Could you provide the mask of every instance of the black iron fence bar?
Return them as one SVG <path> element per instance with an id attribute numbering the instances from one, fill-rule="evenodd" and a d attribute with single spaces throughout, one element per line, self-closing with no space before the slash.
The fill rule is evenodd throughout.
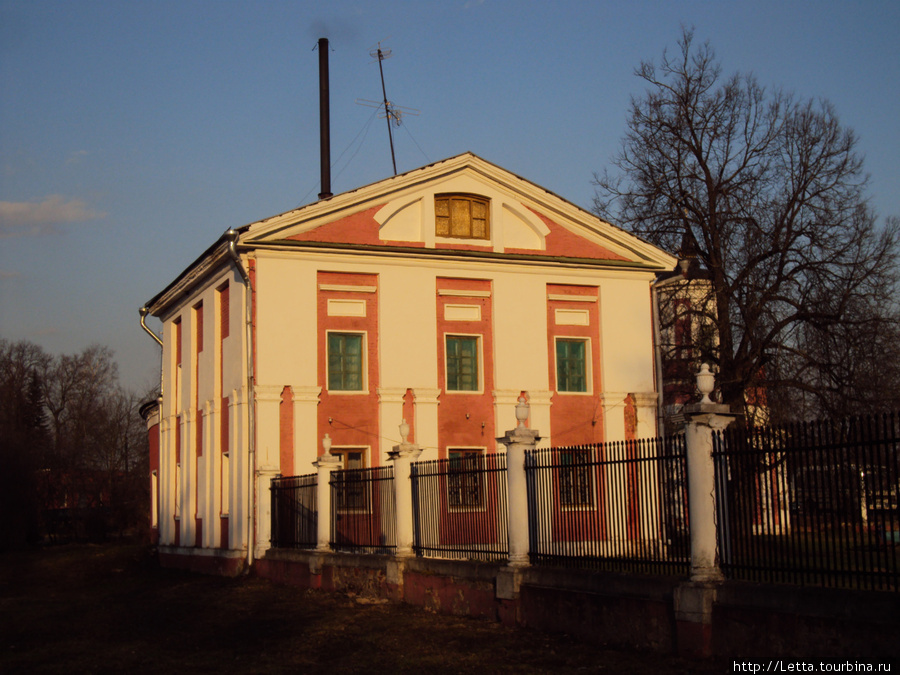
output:
<path id="1" fill-rule="evenodd" d="M 339 470 L 332 472 L 330 482 L 331 507 L 330 544 L 333 550 L 350 552 L 390 554 L 396 550 L 396 513 L 394 499 L 394 476 L 393 465 L 366 469 Z"/>
<path id="2" fill-rule="evenodd" d="M 271 499 L 271 545 L 276 548 L 315 548 L 317 543 L 317 522 L 318 518 L 316 496 L 317 474 L 309 474 L 304 476 L 277 477 L 272 479 L 270 487 Z"/>
<path id="3" fill-rule="evenodd" d="M 715 438 L 714 462 L 716 471 L 721 565 L 726 576 L 754 581 L 873 590 L 900 590 L 900 502 L 900 427 L 896 413 L 874 417 L 786 425 L 782 427 L 729 430 Z"/>
<path id="4" fill-rule="evenodd" d="M 690 566 L 687 502 L 686 456 L 682 436 L 535 450 L 526 454 L 526 472 L 529 494 L 529 523 L 532 563 L 654 573 L 687 574 Z"/>
<path id="5" fill-rule="evenodd" d="M 417 462 L 411 465 L 414 529 L 414 552 L 419 556 L 463 559 L 502 560 L 508 557 L 508 520 L 506 462 L 506 453 L 473 453 L 460 458 Z"/>

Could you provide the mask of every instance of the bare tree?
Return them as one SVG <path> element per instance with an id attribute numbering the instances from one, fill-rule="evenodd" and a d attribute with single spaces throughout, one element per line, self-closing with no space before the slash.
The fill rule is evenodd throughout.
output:
<path id="1" fill-rule="evenodd" d="M 0 339 L 0 550 L 35 541 L 39 534 L 38 474 L 47 445 L 47 435 L 42 396 L 40 374 L 51 358 L 38 346 L 27 342 L 13 343 Z"/>
<path id="2" fill-rule="evenodd" d="M 598 214 L 671 251 L 688 245 L 708 272 L 718 340 L 716 354 L 722 401 L 738 407 L 745 405 L 745 392 L 766 389 L 774 398 L 789 389 L 815 395 L 833 365 L 816 341 L 827 335 L 847 347 L 875 324 L 883 328 L 896 307 L 892 299 L 898 284 L 898 220 L 890 219 L 880 228 L 866 198 L 867 181 L 854 132 L 841 125 L 832 106 L 824 101 L 800 101 L 780 90 L 765 90 L 751 74 L 724 77 L 710 45 L 695 45 L 692 31 L 684 30 L 676 54 L 664 53 L 659 66 L 645 61 L 635 72 L 649 87 L 643 96 L 633 99 L 622 148 L 613 161 L 619 173 L 595 175 L 595 208 Z M 839 395 L 841 387 L 836 382 L 830 393 Z"/>
<path id="3" fill-rule="evenodd" d="M 44 531 L 68 524 L 66 509 L 84 507 L 98 528 L 112 525 L 121 530 L 142 522 L 148 498 L 146 430 L 138 412 L 138 398 L 118 385 L 117 365 L 110 348 L 94 345 L 75 355 L 49 356 L 39 346 L 26 342 L 10 343 L 0 338 L 0 536 L 0 548 L 8 541 L 20 542 L 37 538 L 41 515 L 45 516 Z"/>

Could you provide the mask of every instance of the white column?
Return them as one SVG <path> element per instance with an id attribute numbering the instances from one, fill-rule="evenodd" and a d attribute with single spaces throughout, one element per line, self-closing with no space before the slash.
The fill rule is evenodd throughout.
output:
<path id="1" fill-rule="evenodd" d="M 232 549 L 246 549 L 250 542 L 249 527 L 249 516 L 252 505 L 251 497 L 248 493 L 251 467 L 249 453 L 249 443 L 248 394 L 246 386 L 233 391 L 229 400 L 231 433 L 230 434 L 231 502 L 229 524 L 229 544 Z"/>
<path id="2" fill-rule="evenodd" d="M 379 429 L 386 430 L 393 427 L 397 420 L 403 418 L 403 409 L 404 399 L 407 389 L 398 387 L 378 387 L 377 392 L 379 403 Z M 383 436 L 380 440 L 379 457 L 382 461 L 391 456 L 393 446 L 390 439 L 382 432 Z"/>
<path id="3" fill-rule="evenodd" d="M 688 405 L 684 407 L 688 484 L 688 502 L 692 561 L 691 580 L 697 582 L 717 581 L 723 579 L 717 558 L 716 493 L 713 453 L 713 433 L 725 429 L 735 418 L 728 406 L 711 402 L 708 395 L 713 389 L 714 381 L 707 365 L 703 364 L 698 375 L 698 388 L 704 396 L 700 403 Z"/>
<path id="4" fill-rule="evenodd" d="M 547 390 L 528 390 L 527 392 L 530 411 L 530 427 L 538 429 L 550 429 L 552 435 L 551 418 L 550 418 L 553 392 Z M 552 447 L 552 436 L 544 436 L 539 440 L 542 440 L 546 446 Z"/>
<path id="5" fill-rule="evenodd" d="M 295 472 L 299 474 L 305 473 L 299 468 L 308 466 L 307 462 L 314 462 L 317 456 L 318 436 L 317 409 L 322 388 L 318 386 L 305 386 L 295 385 L 292 387 L 294 408 L 293 413 L 293 432 L 294 445 L 293 452 Z"/>
<path id="6" fill-rule="evenodd" d="M 170 545 L 174 542 L 172 530 L 174 502 L 173 496 L 174 476 L 173 468 L 174 464 L 173 458 L 174 448 L 172 437 L 172 424 L 170 418 L 162 417 L 160 421 L 160 449 L 158 483 L 159 494 L 158 499 L 158 518 L 159 544 Z"/>
<path id="7" fill-rule="evenodd" d="M 416 445 L 408 442 L 409 427 L 404 419 L 400 426 L 401 444 L 393 446 L 389 454 L 390 459 L 394 462 L 394 489 L 396 524 L 396 556 L 401 557 L 409 557 L 413 556 L 414 534 L 414 528 L 411 477 L 411 464 L 421 456 L 421 449 Z"/>
<path id="8" fill-rule="evenodd" d="M 180 532 L 180 547 L 193 547 L 195 540 L 195 486 L 196 446 L 195 442 L 196 438 L 195 424 L 196 420 L 196 411 L 192 408 L 182 412 L 181 435 L 181 459 L 180 466 L 181 478 L 180 493 L 181 497 Z"/>
<path id="9" fill-rule="evenodd" d="M 623 542 L 628 539 L 627 520 L 627 463 L 619 461 L 601 468 L 601 478 L 605 486 L 604 508 L 606 520 L 606 535 L 608 540 Z M 601 396 L 604 413 L 604 439 L 606 443 L 606 461 L 626 460 L 625 431 L 625 400 L 628 393 L 614 392 L 603 392 Z"/>
<path id="10" fill-rule="evenodd" d="M 255 522 L 256 536 L 255 558 L 260 555 L 271 546 L 271 504 L 270 493 L 271 479 L 280 472 L 280 415 L 281 395 L 284 387 L 280 385 L 257 385 L 254 389 L 256 400 L 256 465 L 255 488 L 256 516 Z"/>
<path id="11" fill-rule="evenodd" d="M 649 461 L 640 463 L 640 486 L 646 497 L 642 500 L 640 514 L 640 537 L 658 541 L 661 537 L 659 498 L 655 462 Z M 634 393 L 636 419 L 635 438 L 648 440 L 636 445 L 641 459 L 660 455 L 660 447 L 651 441 L 657 436 L 657 396 L 655 392 Z"/>
<path id="12" fill-rule="evenodd" d="M 533 450 L 540 439 L 539 432 L 525 427 L 524 423 L 529 417 L 529 408 L 524 398 L 520 398 L 514 412 L 519 425 L 496 440 L 506 446 L 507 462 L 508 504 L 509 566 L 518 567 L 529 565 L 529 543 L 527 485 L 525 470 L 525 450 Z"/>
<path id="13" fill-rule="evenodd" d="M 438 427 L 438 408 L 441 389 L 437 388 L 419 388 L 414 389 L 415 401 L 415 438 L 418 445 L 425 455 L 424 459 L 431 460 L 438 459 L 437 449 L 439 440 Z"/>
<path id="14" fill-rule="evenodd" d="M 635 433 L 636 438 L 649 438 L 658 436 L 657 416 L 658 408 L 657 404 L 658 396 L 655 392 L 641 392 L 633 394 L 635 403 L 637 422 Z"/>
<path id="15" fill-rule="evenodd" d="M 322 443 L 325 451 L 313 464 L 318 470 L 316 495 L 317 505 L 317 551 L 325 552 L 330 551 L 330 531 L 332 510 L 330 481 L 331 473 L 339 467 L 340 459 L 330 454 L 331 440 L 327 433 Z"/>
<path id="16" fill-rule="evenodd" d="M 214 430 L 218 419 L 218 407 L 211 399 L 203 403 L 203 461 L 198 473 L 202 476 L 198 497 L 199 501 L 198 509 L 203 522 L 202 540 L 201 545 L 206 548 L 213 548 L 217 545 L 216 537 L 218 530 L 218 513 L 215 507 L 215 498 L 217 483 L 217 471 L 219 458 L 217 454 L 218 445 Z"/>

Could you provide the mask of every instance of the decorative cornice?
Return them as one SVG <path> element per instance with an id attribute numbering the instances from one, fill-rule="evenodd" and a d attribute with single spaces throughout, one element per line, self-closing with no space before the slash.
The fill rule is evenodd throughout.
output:
<path id="1" fill-rule="evenodd" d="M 438 289 L 437 294 L 439 296 L 455 297 L 474 298 L 491 298 L 491 291 L 468 290 L 454 289 Z"/>
<path id="2" fill-rule="evenodd" d="M 530 405 L 545 406 L 550 406 L 552 403 L 553 392 L 549 390 L 527 390 L 528 401 Z"/>
<path id="3" fill-rule="evenodd" d="M 257 384 L 254 388 L 255 399 L 259 402 L 280 402 L 282 399 L 282 393 L 284 389 L 284 385 L 261 385 Z"/>
<path id="4" fill-rule="evenodd" d="M 320 291 L 343 292 L 373 293 L 377 292 L 377 286 L 348 285 L 319 283 L 318 287 Z"/>
<path id="5" fill-rule="evenodd" d="M 432 388 L 418 387 L 412 389 L 415 399 L 415 404 L 439 404 L 439 397 L 443 390 L 440 388 Z"/>
<path id="6" fill-rule="evenodd" d="M 636 406 L 647 408 L 651 407 L 656 408 L 659 398 L 658 394 L 655 392 L 639 392 L 632 394 L 634 398 Z"/>
<path id="7" fill-rule="evenodd" d="M 376 390 L 380 403 L 402 403 L 407 391 L 407 387 L 379 387 Z"/>
<path id="8" fill-rule="evenodd" d="M 318 403 L 321 395 L 322 387 L 319 386 L 291 385 L 292 395 L 292 400 L 295 402 L 314 402 Z"/>

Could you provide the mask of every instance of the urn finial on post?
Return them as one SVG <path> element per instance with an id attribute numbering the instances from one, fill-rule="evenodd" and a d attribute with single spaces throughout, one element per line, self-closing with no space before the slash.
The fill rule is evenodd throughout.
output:
<path id="1" fill-rule="evenodd" d="M 700 404 L 709 404 L 713 403 L 709 396 L 713 391 L 715 387 L 715 375 L 711 372 L 709 364 L 703 363 L 699 371 L 696 375 L 697 388 L 702 395 Z"/>
<path id="2" fill-rule="evenodd" d="M 518 424 L 517 423 L 517 428 L 525 428 L 525 422 L 528 418 L 530 414 L 530 407 L 523 395 L 519 396 L 517 405 L 515 407 L 515 413 Z"/>

